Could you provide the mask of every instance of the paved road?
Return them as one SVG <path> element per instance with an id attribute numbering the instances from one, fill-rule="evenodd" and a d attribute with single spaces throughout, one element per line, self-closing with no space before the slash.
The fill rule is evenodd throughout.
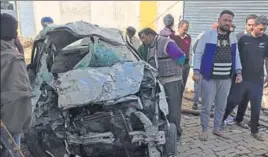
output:
<path id="1" fill-rule="evenodd" d="M 200 122 L 199 116 L 189 115 L 184 114 L 182 117 L 182 122 L 183 134 L 178 150 L 179 154 L 178 157 L 227 157 L 243 157 L 268 156 L 268 128 L 264 128 L 261 132 L 266 140 L 265 142 L 260 142 L 254 139 L 250 135 L 250 131 L 243 129 L 235 125 L 226 127 L 225 133 L 230 139 L 226 140 L 213 135 L 212 135 L 211 130 L 210 132 L 209 140 L 204 142 L 199 140 Z M 183 103 L 183 108 L 190 108 L 192 102 L 184 98 Z M 210 124 L 211 129 L 212 130 L 213 119 L 211 119 Z"/>

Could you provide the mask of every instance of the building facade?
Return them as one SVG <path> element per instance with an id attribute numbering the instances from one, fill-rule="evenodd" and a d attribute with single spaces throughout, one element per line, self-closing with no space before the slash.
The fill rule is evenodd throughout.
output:
<path id="1" fill-rule="evenodd" d="M 253 1 L 185 1 L 184 4 L 184 15 L 184 19 L 187 19 L 190 23 L 189 33 L 191 34 L 194 39 L 198 34 L 211 28 L 211 25 L 216 22 L 222 10 L 227 9 L 233 11 L 235 15 L 233 23 L 234 23 L 236 27 L 235 32 L 239 32 L 244 31 L 245 27 L 245 19 L 247 15 L 251 14 L 264 15 L 268 17 L 268 1 L 255 1 L 251 0 Z"/>
<path id="2" fill-rule="evenodd" d="M 133 26 L 139 30 L 140 29 L 146 27 L 150 27 L 157 31 L 163 28 L 163 16 L 169 13 L 173 14 L 175 17 L 175 22 L 178 23 L 180 17 L 182 17 L 183 9 L 183 2 L 179 1 L 175 3 L 175 1 L 16 1 L 16 8 L 18 15 L 18 19 L 20 26 L 20 35 L 26 37 L 33 37 L 42 29 L 40 21 L 42 17 L 49 16 L 53 18 L 56 24 L 63 24 L 74 21 L 81 20 L 99 25 L 99 26 L 110 27 L 118 28 L 122 30 L 125 30 L 127 26 Z"/>
<path id="3" fill-rule="evenodd" d="M 40 21 L 43 16 L 51 16 L 57 24 L 63 24 L 74 21 L 81 20 L 106 27 L 113 27 L 125 30 L 127 26 L 133 26 L 139 30 L 140 29 L 146 27 L 150 27 L 159 32 L 164 27 L 163 18 L 168 13 L 172 14 L 175 18 L 175 29 L 180 19 L 184 18 L 190 22 L 190 26 L 189 33 L 192 35 L 193 39 L 200 33 L 210 28 L 213 23 L 216 22 L 220 12 L 224 9 L 231 9 L 235 14 L 234 23 L 236 26 L 236 32 L 244 30 L 245 18 L 249 13 L 262 14 L 268 16 L 268 1 L 16 1 L 16 13 L 20 26 L 20 36 L 33 37 L 42 29 Z"/>

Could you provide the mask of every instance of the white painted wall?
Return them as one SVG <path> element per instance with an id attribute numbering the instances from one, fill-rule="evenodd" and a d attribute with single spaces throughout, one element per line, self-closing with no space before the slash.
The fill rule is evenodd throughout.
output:
<path id="1" fill-rule="evenodd" d="M 139 1 L 34 1 L 34 13 L 36 29 L 37 34 L 42 28 L 40 21 L 42 17 L 47 16 L 52 17 L 55 23 L 60 24 L 64 24 L 70 22 L 82 20 L 88 22 L 102 26 L 107 27 L 112 27 L 120 29 L 125 30 L 127 26 L 131 25 L 137 28 L 139 27 L 139 17 L 140 19 L 139 10 Z"/>
<path id="2" fill-rule="evenodd" d="M 34 5 L 34 11 L 36 34 L 37 34 L 42 30 L 41 21 L 42 17 L 48 16 L 52 17 L 55 23 L 61 23 L 60 6 L 60 1 L 33 1 Z"/>
<path id="3" fill-rule="evenodd" d="M 157 21 L 157 30 L 158 32 L 165 27 L 164 26 L 163 20 L 164 16 L 168 14 L 172 14 L 174 17 L 174 27 L 177 28 L 180 16 L 183 17 L 183 1 L 158 1 L 158 17 L 160 17 Z M 168 8 L 173 7 L 170 9 Z"/>
<path id="4" fill-rule="evenodd" d="M 40 21 L 42 17 L 47 16 L 52 17 L 55 23 L 60 24 L 64 24 L 69 22 L 81 20 L 102 26 L 107 27 L 114 27 L 123 30 L 125 30 L 127 26 L 134 26 L 138 31 L 140 28 L 140 1 L 33 1 L 35 31 L 37 35 L 42 28 Z M 158 1 L 158 8 L 157 6 L 158 14 L 158 19 L 152 19 L 152 21 L 155 20 L 157 25 L 156 27 L 158 32 L 164 27 L 163 18 L 166 14 L 171 13 L 175 18 L 175 26 L 177 27 L 179 21 L 179 17 L 183 15 L 183 1 Z M 174 5 L 170 10 L 166 11 L 171 5 Z"/>

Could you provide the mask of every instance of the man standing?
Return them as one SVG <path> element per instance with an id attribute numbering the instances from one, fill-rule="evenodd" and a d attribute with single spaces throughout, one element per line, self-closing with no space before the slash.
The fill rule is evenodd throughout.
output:
<path id="1" fill-rule="evenodd" d="M 221 132 L 221 128 L 222 120 L 226 104 L 227 99 L 231 85 L 231 80 L 232 76 L 236 74 L 236 83 L 240 83 L 242 81 L 242 77 L 241 72 L 242 68 L 241 66 L 237 44 L 236 36 L 230 32 L 230 28 L 232 24 L 234 13 L 228 10 L 222 11 L 218 20 L 219 25 L 217 30 L 210 30 L 205 32 L 200 39 L 197 46 L 194 59 L 194 73 L 193 77 L 194 81 L 199 81 L 201 75 L 202 75 L 201 86 L 202 107 L 201 112 L 201 119 L 202 131 L 200 135 L 200 140 L 204 141 L 208 139 L 208 127 L 210 116 L 210 109 L 215 100 L 214 123 L 213 134 L 219 136 L 223 136 Z"/>
<path id="2" fill-rule="evenodd" d="M 189 27 L 189 22 L 186 20 L 182 20 L 179 22 L 178 29 L 175 34 L 171 34 L 169 37 L 175 41 L 176 43 L 182 50 L 186 55 L 186 59 L 184 64 L 183 73 L 183 91 L 181 92 L 185 92 L 184 91 L 187 81 L 190 69 L 190 63 L 189 65 L 190 56 L 191 38 L 192 37 L 188 34 L 187 34 Z"/>
<path id="3" fill-rule="evenodd" d="M 267 27 L 267 18 L 264 16 L 257 17 L 254 25 L 253 26 L 253 31 L 248 34 L 241 37 L 238 44 L 239 48 L 240 56 L 243 69 L 242 71 L 243 79 L 242 83 L 240 84 L 233 85 L 232 89 L 229 96 L 226 111 L 223 119 L 224 121 L 227 117 L 240 102 L 239 108 L 240 108 L 238 112 L 235 120 L 238 125 L 242 127 L 247 128 L 242 122 L 247 107 L 247 103 L 240 103 L 242 99 L 250 101 L 251 105 L 251 133 L 253 137 L 261 141 L 265 141 L 258 132 L 258 123 L 263 93 L 264 77 L 264 60 L 266 60 L 266 71 L 268 71 L 268 37 L 264 33 Z M 268 77 L 266 77 L 265 82 L 268 82 Z"/>
<path id="4" fill-rule="evenodd" d="M 167 14 L 164 18 L 163 20 L 164 22 L 165 28 L 162 30 L 161 30 L 159 34 L 161 35 L 159 36 L 167 37 L 171 34 L 175 32 L 172 28 L 174 25 L 174 18 L 171 14 Z"/>
<path id="5" fill-rule="evenodd" d="M 253 14 L 251 14 L 246 17 L 245 30 L 241 32 L 236 35 L 237 36 L 237 40 L 239 43 L 240 38 L 245 35 L 249 33 L 253 30 L 253 26 L 257 17 L 257 15 Z M 237 111 L 238 113 L 242 113 L 246 112 L 246 108 L 244 108 L 245 105 L 248 106 L 249 100 L 247 96 L 245 95 L 244 95 L 238 105 L 238 109 Z M 235 121 L 234 118 L 229 115 L 226 119 L 225 123 L 228 124 L 232 124 L 236 123 L 239 126 L 246 129 L 249 128 L 247 124 L 243 123 L 237 123 L 233 121 Z M 236 83 L 232 83 L 231 90 L 235 84 Z M 230 92 L 228 98 L 233 93 L 231 92 Z M 237 119 L 242 119 L 240 118 L 239 118 Z"/>
<path id="6" fill-rule="evenodd" d="M 238 42 L 240 38 L 245 35 L 249 33 L 253 30 L 253 26 L 255 22 L 255 20 L 257 17 L 257 15 L 253 14 L 251 14 L 246 17 L 245 30 L 237 34 L 237 40 Z"/>
<path id="7" fill-rule="evenodd" d="M 159 36 L 155 31 L 150 28 L 145 28 L 139 32 L 139 36 L 143 44 L 148 46 L 148 51 L 147 62 L 151 65 L 158 70 L 161 82 L 164 86 L 167 97 L 167 101 L 169 105 L 169 113 L 168 118 L 170 122 L 176 124 L 178 136 L 181 136 L 182 132 L 180 126 L 181 114 L 182 92 L 183 87 L 182 80 L 182 67 L 186 58 L 184 53 L 177 45 L 174 41 L 166 37 Z"/>
<path id="8" fill-rule="evenodd" d="M 32 106 L 31 101 L 32 93 L 27 71 L 23 55 L 14 47 L 14 42 L 17 37 L 17 30 L 18 24 L 16 20 L 13 16 L 3 13 L 5 14 L 1 14 L 1 76 L 1 119 L 7 127 L 10 132 L 14 138 L 17 144 L 20 145 L 20 135 L 24 130 L 29 128 L 31 123 L 32 111 Z"/>
<path id="9" fill-rule="evenodd" d="M 127 42 L 129 42 L 134 48 L 138 50 L 139 46 L 140 46 L 140 42 L 138 38 L 135 36 L 136 32 L 136 29 L 134 27 L 130 26 L 126 29 L 126 38 Z"/>

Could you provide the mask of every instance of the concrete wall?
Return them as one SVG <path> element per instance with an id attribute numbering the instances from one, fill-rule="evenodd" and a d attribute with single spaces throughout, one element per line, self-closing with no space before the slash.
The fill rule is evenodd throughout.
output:
<path id="1" fill-rule="evenodd" d="M 125 30 L 127 26 L 133 26 L 139 30 L 140 29 L 146 27 L 150 27 L 158 31 L 163 28 L 163 17 L 168 13 L 174 14 L 175 20 L 175 24 L 177 25 L 179 18 L 182 14 L 183 10 L 183 2 L 181 1 L 178 2 L 174 1 L 18 1 L 20 5 L 19 15 L 24 22 L 21 21 L 22 28 L 21 32 L 29 32 L 30 30 L 36 34 L 42 29 L 41 23 L 40 22 L 42 17 L 47 16 L 51 16 L 56 24 L 63 24 L 74 21 L 81 20 L 92 23 L 97 24 L 101 26 L 108 27 L 114 27 L 123 30 Z M 24 36 L 27 36 L 33 33 L 20 33 Z M 25 17 L 33 17 L 26 20 L 32 22 L 25 22 Z M 31 25 L 31 27 L 27 28 L 26 25 Z M 171 7 L 169 11 L 166 10 Z M 32 5 L 32 8 L 28 7 Z"/>
<path id="2" fill-rule="evenodd" d="M 17 10 L 18 18 L 20 33 L 18 33 L 22 36 L 29 37 L 34 37 L 36 35 L 35 28 L 35 15 L 34 10 L 33 1 L 17 1 Z"/>
<path id="3" fill-rule="evenodd" d="M 158 32 L 165 27 L 164 26 L 163 20 L 164 16 L 168 14 L 172 14 L 174 17 L 174 29 L 176 29 L 178 25 L 181 16 L 182 18 L 183 16 L 183 1 L 158 1 L 158 9 L 157 14 L 158 18 L 157 23 L 157 30 Z"/>

